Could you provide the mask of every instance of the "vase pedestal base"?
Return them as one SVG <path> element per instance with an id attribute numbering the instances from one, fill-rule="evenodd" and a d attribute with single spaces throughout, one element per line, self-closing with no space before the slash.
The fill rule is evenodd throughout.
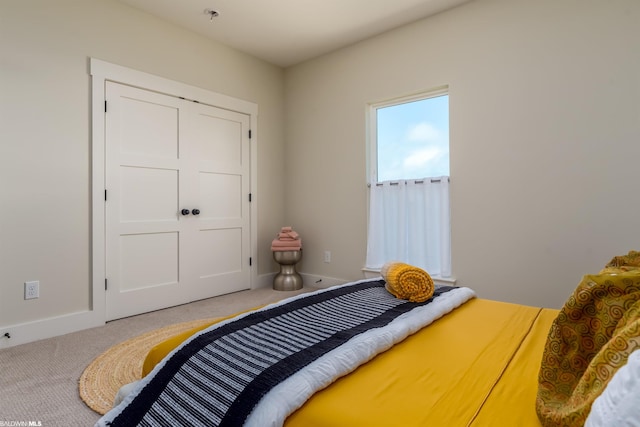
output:
<path id="1" fill-rule="evenodd" d="M 280 272 L 274 277 L 273 286 L 273 290 L 286 291 L 300 290 L 303 286 L 303 282 L 302 278 L 295 268 L 295 264 L 302 258 L 302 253 L 299 249 L 298 251 L 274 251 L 273 254 L 274 259 L 280 266 Z"/>

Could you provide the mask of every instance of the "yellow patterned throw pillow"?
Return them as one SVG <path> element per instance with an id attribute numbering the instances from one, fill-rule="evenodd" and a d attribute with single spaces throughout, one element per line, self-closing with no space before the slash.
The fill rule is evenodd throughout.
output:
<path id="1" fill-rule="evenodd" d="M 395 297 L 413 302 L 422 302 L 427 300 L 433 296 L 434 290 L 434 282 L 428 273 L 422 269 L 411 265 L 399 262 L 387 262 L 381 269 L 381 274 L 386 283 L 385 287 Z"/>
<path id="2" fill-rule="evenodd" d="M 543 426 L 583 426 L 595 399 L 600 395 L 619 368 L 625 365 L 630 354 L 640 347 L 640 270 L 636 268 L 623 269 L 625 261 L 622 257 L 616 257 L 600 274 L 585 276 L 563 307 L 551 327 L 544 350 L 539 374 L 536 410 Z"/>
<path id="3" fill-rule="evenodd" d="M 631 251 L 626 255 L 616 256 L 607 264 L 605 268 L 619 268 L 625 270 L 630 270 L 640 268 L 640 252 L 636 251 Z"/>

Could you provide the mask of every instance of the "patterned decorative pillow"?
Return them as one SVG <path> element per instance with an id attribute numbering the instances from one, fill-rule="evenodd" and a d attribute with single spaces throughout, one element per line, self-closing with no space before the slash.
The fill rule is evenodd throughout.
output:
<path id="1" fill-rule="evenodd" d="M 605 267 L 605 269 L 610 268 L 618 268 L 624 271 L 640 268 L 640 251 L 630 251 L 627 255 L 615 256 Z"/>
<path id="2" fill-rule="evenodd" d="M 640 347 L 640 270 L 635 269 L 627 271 L 608 272 L 597 275 L 586 275 L 560 311 L 549 332 L 543 355 L 538 381 L 536 408 L 541 424 L 546 427 L 571 426 L 583 426 L 594 401 L 604 390 L 614 375 L 627 361 L 630 354 Z"/>

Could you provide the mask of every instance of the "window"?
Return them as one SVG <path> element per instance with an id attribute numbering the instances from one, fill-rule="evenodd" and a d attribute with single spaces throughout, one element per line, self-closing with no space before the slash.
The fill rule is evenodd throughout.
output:
<path id="1" fill-rule="evenodd" d="M 405 262 L 422 267 L 434 276 L 449 277 L 451 273 L 449 203 L 449 99 L 447 88 L 371 105 L 368 119 L 371 125 L 369 146 L 370 160 L 369 167 L 370 197 L 367 259 L 366 268 L 378 270 L 385 262 L 393 260 Z"/>
<path id="2" fill-rule="evenodd" d="M 372 106 L 372 113 L 375 117 L 373 128 L 375 160 L 373 181 L 377 182 L 398 180 L 415 179 L 430 177 L 449 176 L 449 117 L 448 94 L 439 91 L 422 97 L 397 100 Z"/>

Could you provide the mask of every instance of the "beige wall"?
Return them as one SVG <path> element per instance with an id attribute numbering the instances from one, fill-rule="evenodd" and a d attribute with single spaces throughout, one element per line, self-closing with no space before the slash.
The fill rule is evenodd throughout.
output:
<path id="1" fill-rule="evenodd" d="M 299 270 L 319 275 L 349 279 L 361 278 L 366 246 L 365 108 L 368 103 L 445 85 L 450 87 L 452 238 L 453 271 L 460 285 L 474 287 L 482 297 L 534 305 L 559 307 L 585 273 L 595 273 L 614 255 L 640 248 L 639 230 L 636 224 L 640 203 L 636 197 L 640 126 L 640 3 L 635 0 L 540 0 L 477 0 L 460 7 L 286 70 L 285 81 L 286 105 L 286 218 L 304 237 L 304 257 Z M 332 250 L 332 263 L 323 263 L 323 250 Z"/>
<path id="2" fill-rule="evenodd" d="M 50 0 L 9 1 L 0 2 L 0 183 L 0 327 L 83 311 L 89 308 L 91 276 L 90 172 L 90 80 L 87 58 L 93 57 L 259 104 L 258 186 L 258 206 L 259 274 L 273 271 L 269 242 L 281 223 L 284 210 L 283 187 L 283 70 L 113 1 L 101 0 Z M 40 299 L 23 301 L 23 281 L 40 280 Z"/>
<path id="3" fill-rule="evenodd" d="M 450 85 L 453 253 L 454 273 L 461 285 L 474 287 L 482 297 L 535 305 L 560 306 L 584 273 L 597 271 L 612 255 L 640 248 L 635 222 L 639 203 L 634 196 L 640 131 L 640 28 L 640 4 L 635 0 L 538 0 L 479 0 L 284 71 L 110 0 L 1 1 L 0 7 L 0 327 L 88 310 L 91 273 L 90 234 L 90 85 L 87 60 L 90 56 L 259 104 L 258 187 L 258 274 L 275 271 L 268 244 L 281 225 L 293 225 L 304 237 L 305 253 L 299 271 L 314 275 L 347 279 L 361 279 L 366 247 L 365 104 L 446 84 Z M 23 281 L 41 280 L 41 299 L 23 301 Z M 323 250 L 332 250 L 332 263 L 323 263 Z"/>

